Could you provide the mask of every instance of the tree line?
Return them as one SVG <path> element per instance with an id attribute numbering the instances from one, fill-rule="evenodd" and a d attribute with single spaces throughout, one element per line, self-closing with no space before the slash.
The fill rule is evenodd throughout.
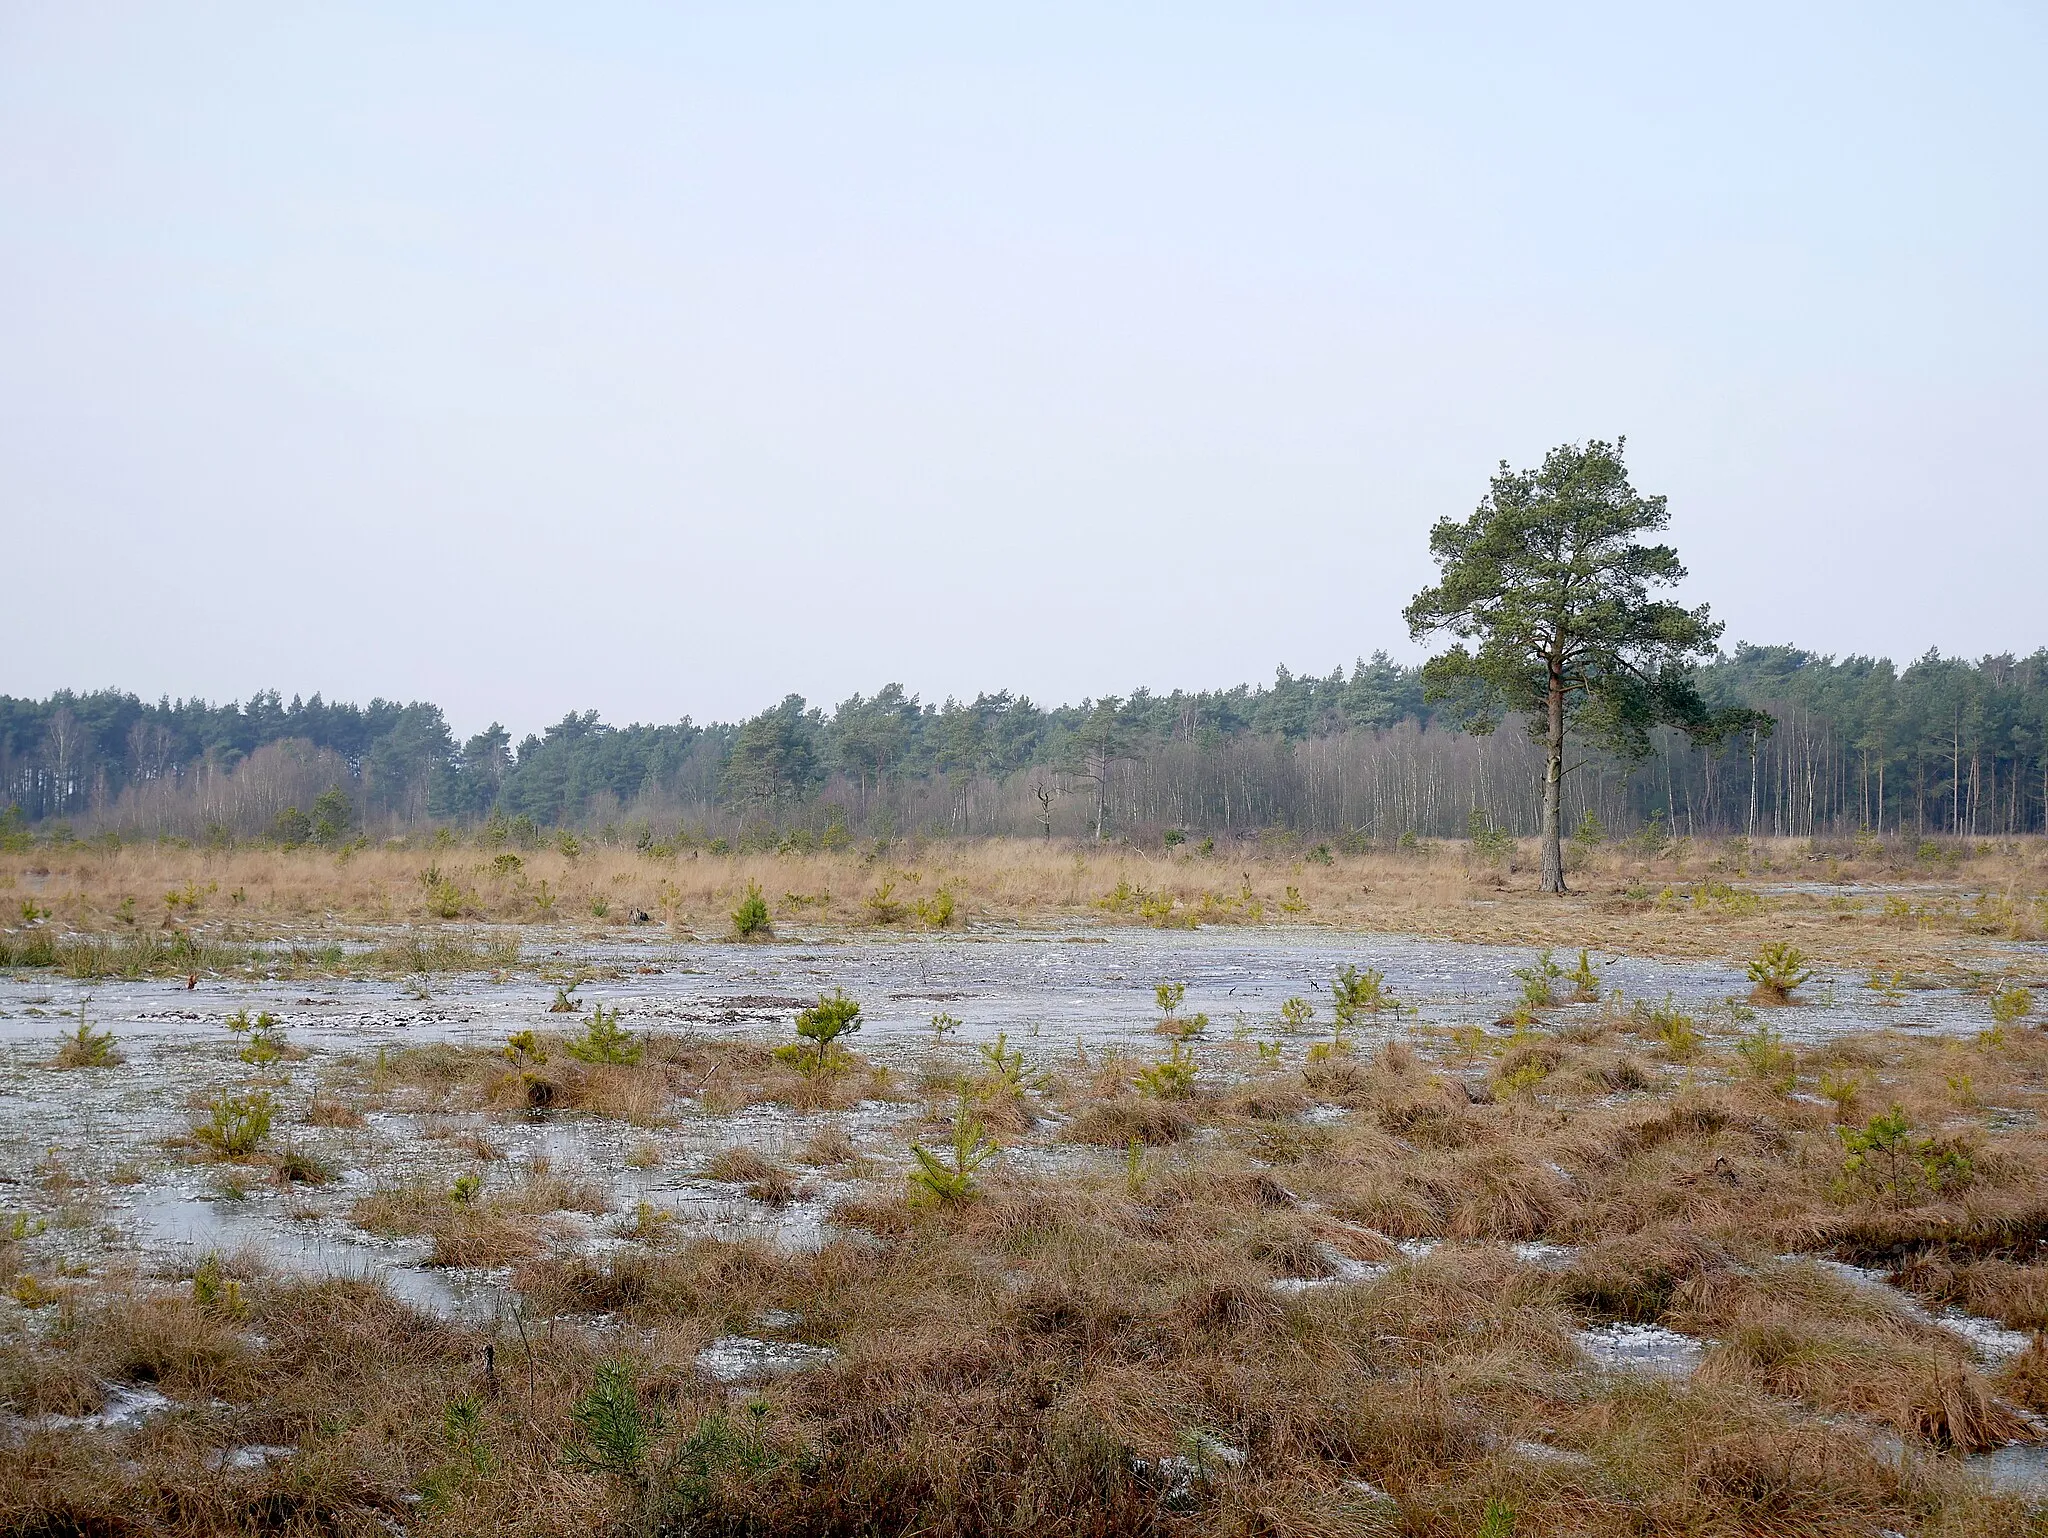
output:
<path id="1" fill-rule="evenodd" d="M 265 692 L 237 705 L 64 691 L 40 700 L 0 696 L 0 804 L 19 826 L 187 835 L 269 836 L 287 810 L 309 819 L 321 794 L 341 790 L 350 827 L 375 834 L 524 817 L 536 826 L 695 828 L 733 838 L 748 830 L 1099 836 L 1285 828 L 1319 838 L 1465 835 L 1479 821 L 1517 835 L 1535 831 L 1542 751 L 1518 730 L 1474 735 L 1448 703 L 1425 701 L 1422 671 L 1377 654 L 1323 677 L 1280 670 L 1269 685 L 1107 697 L 1047 708 L 1008 691 L 930 705 L 895 683 L 822 710 L 795 696 L 741 723 L 613 726 L 580 712 L 518 742 L 499 724 L 460 741 L 433 703 L 334 704 Z M 1586 766 L 1564 783 L 1563 816 L 1574 827 L 1589 813 L 1616 833 L 1654 822 L 1682 834 L 1801 835 L 1873 832 L 1990 837 L 2048 829 L 2048 650 L 1967 661 L 1932 652 L 1902 668 L 1884 659 L 1746 644 L 1697 668 L 1698 693 L 1713 707 L 1767 711 L 1777 726 L 1707 748 L 1660 727 L 1637 762 L 1586 748 Z"/>

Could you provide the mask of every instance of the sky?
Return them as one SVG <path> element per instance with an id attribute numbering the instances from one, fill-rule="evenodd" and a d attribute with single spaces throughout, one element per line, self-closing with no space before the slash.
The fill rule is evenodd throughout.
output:
<path id="1" fill-rule="evenodd" d="M 100 687 L 227 700 L 259 690 L 439 701 L 458 728 L 535 728 L 579 708 L 620 720 L 737 719 L 794 692 L 826 703 L 897 680 L 930 701 L 1008 687 L 1045 702 L 1324 672 L 1378 648 L 1414 660 L 1399 610 L 1430 577 L 1428 527 L 1473 511 L 1498 461 L 1532 466 L 1552 444 L 1625 435 L 1635 485 L 1669 497 L 1689 602 L 1708 602 L 1736 640 L 1895 656 L 2030 651 L 2046 643 L 2048 351 L 2048 14 L 2036 5 L 846 5 L 0 4 L 0 532 L 7 627 L 0 694 Z"/>

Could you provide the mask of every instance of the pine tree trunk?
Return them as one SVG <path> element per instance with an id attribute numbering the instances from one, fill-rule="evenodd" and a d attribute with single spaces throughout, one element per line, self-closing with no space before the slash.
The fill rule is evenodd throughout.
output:
<path id="1" fill-rule="evenodd" d="M 1561 669 L 1553 665 L 1550 672 L 1548 705 L 1546 771 L 1542 809 L 1541 836 L 1542 885 L 1545 892 L 1560 894 L 1566 892 L 1561 843 L 1561 795 L 1564 743 L 1564 685 Z"/>

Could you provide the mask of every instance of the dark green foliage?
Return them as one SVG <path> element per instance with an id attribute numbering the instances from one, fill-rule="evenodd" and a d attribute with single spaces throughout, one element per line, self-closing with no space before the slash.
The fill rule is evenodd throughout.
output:
<path id="1" fill-rule="evenodd" d="M 570 1414 L 574 1432 L 567 1457 L 575 1465 L 631 1482 L 639 1481 L 649 1444 L 660 1429 L 662 1417 L 657 1407 L 642 1405 L 631 1364 L 622 1360 L 600 1365 L 590 1388 L 578 1399 Z"/>
<path id="2" fill-rule="evenodd" d="M 807 709 L 803 697 L 792 694 L 774 709 L 743 723 L 738 729 L 721 782 L 725 794 L 744 805 L 770 811 L 801 798 L 817 782 L 823 719 L 819 712 Z"/>
<path id="3" fill-rule="evenodd" d="M 830 847 L 879 832 L 885 815 L 906 833 L 901 804 L 966 775 L 1001 778 L 1036 766 L 1052 801 L 1090 787 L 1057 781 L 1055 765 L 1084 769 L 1091 744 L 1144 760 L 1173 755 L 1180 779 L 1134 817 L 1187 831 L 1187 847 L 1205 849 L 1205 831 L 1241 825 L 1239 804 L 1266 826 L 1290 826 L 1351 850 L 1397 838 L 1409 825 L 1434 838 L 1460 835 L 1463 806 L 1424 825 L 1417 809 L 1390 812 L 1391 825 L 1365 829 L 1322 825 L 1285 752 L 1288 745 L 1346 732 L 1455 722 L 1472 700 L 1425 701 L 1423 674 L 1378 654 L 1322 677 L 1280 670 L 1264 685 L 1126 696 L 1047 708 L 1006 691 L 928 705 L 893 684 L 824 712 L 790 700 L 746 724 L 610 726 L 581 711 L 518 743 L 498 724 L 458 744 L 434 705 L 374 701 L 365 708 L 259 694 L 240 706 L 63 691 L 42 700 L 0 697 L 0 850 L 73 837 L 64 819 L 89 815 L 88 788 L 117 811 L 124 788 L 187 777 L 208 754 L 229 765 L 276 743 L 330 752 L 365 771 L 343 784 L 350 820 L 326 816 L 317 797 L 282 830 L 287 842 L 340 844 L 366 823 L 444 819 L 477 826 L 490 846 L 536 847 L 543 828 L 583 819 L 600 796 L 629 807 L 643 795 L 694 808 L 692 831 L 630 823 L 593 837 L 628 840 L 657 855 L 710 844 L 731 831 L 700 826 L 714 800 L 775 825 L 750 829 L 751 847 L 811 837 Z M 1815 729 L 1780 742 L 1744 735 L 1741 746 L 1757 753 L 1753 807 L 1750 765 L 1714 766 L 1679 733 L 1659 733 L 1655 763 L 1625 778 L 1609 773 L 1594 823 L 1570 808 L 1587 849 L 1603 821 L 1619 838 L 1661 808 L 1670 826 L 1683 806 L 1687 832 L 1850 832 L 1864 824 L 1892 839 L 1908 833 L 1902 860 L 1924 836 L 2042 830 L 2048 734 L 2048 651 L 1967 661 L 1931 652 L 1904 667 L 1863 656 L 1835 658 L 1789 646 L 1742 646 L 1692 673 L 1699 698 L 1714 714 L 1747 707 L 1809 716 Z M 279 831 L 266 824 L 207 827 L 195 803 L 183 831 L 214 846 Z M 1049 835 L 1025 786 L 1023 807 L 1001 831 Z M 866 788 L 861 812 L 849 811 L 834 782 Z M 0 965 L 9 961 L 25 937 L 0 935 Z M 1535 831 L 1494 803 L 1509 832 Z M 1946 859 L 1955 851 L 1940 839 L 1926 845 Z"/>
<path id="4" fill-rule="evenodd" d="M 1670 546 L 1639 544 L 1639 536 L 1665 529 L 1670 518 L 1663 497 L 1643 497 L 1630 485 L 1621 456 L 1625 441 L 1559 446 L 1533 471 L 1513 471 L 1503 462 L 1478 510 L 1466 522 L 1442 519 L 1429 539 L 1441 581 L 1417 595 L 1404 615 L 1414 640 L 1447 631 L 1457 642 L 1422 669 L 1427 698 L 1447 703 L 1469 731 L 1489 732 L 1503 710 L 1521 713 L 1547 750 L 1542 819 L 1544 886 L 1564 891 L 1560 820 L 1565 743 L 1568 733 L 1599 744 L 1627 761 L 1648 755 L 1651 728 L 1669 724 L 1704 744 L 1768 727 L 1768 718 L 1748 709 L 1712 710 L 1700 696 L 1691 666 L 1712 653 L 1721 630 L 1704 607 L 1692 610 L 1650 597 L 1652 588 L 1675 586 L 1687 573 Z"/>
<path id="5" fill-rule="evenodd" d="M 768 1406 L 755 1400 L 743 1418 L 721 1409 L 708 1414 L 683 1438 L 665 1468 L 661 1501 L 667 1521 L 661 1531 L 690 1531 L 692 1520 L 716 1508 L 721 1494 L 733 1486 L 746 1487 L 774 1473 L 784 1461 L 763 1431 Z"/>
<path id="6" fill-rule="evenodd" d="M 735 934 L 742 939 L 765 939 L 773 937 L 773 930 L 769 910 L 759 884 L 755 882 L 749 882 L 746 895 L 731 915 Z"/>
<path id="7" fill-rule="evenodd" d="M 821 995 L 817 1004 L 798 1013 L 795 1026 L 800 1041 L 777 1050 L 777 1055 L 812 1072 L 821 1071 L 832 1066 L 839 1049 L 837 1045 L 840 1038 L 860 1030 L 861 1004 L 836 988 L 831 995 Z"/>
<path id="8" fill-rule="evenodd" d="M 1895 1103 L 1886 1113 L 1871 1116 L 1862 1128 L 1842 1127 L 1837 1129 L 1845 1150 L 1843 1173 L 1852 1190 L 1861 1190 L 1888 1201 L 1895 1210 L 1902 1210 L 1923 1194 L 1936 1194 L 1968 1186 L 1975 1172 L 1966 1150 L 1936 1139 L 1914 1137 L 1907 1114 Z"/>
<path id="9" fill-rule="evenodd" d="M 583 1036 L 565 1042 L 565 1049 L 571 1057 L 593 1064 L 630 1065 L 639 1061 L 645 1044 L 619 1026 L 619 1010 L 615 1007 L 608 1010 L 602 1003 L 594 1004 Z"/>

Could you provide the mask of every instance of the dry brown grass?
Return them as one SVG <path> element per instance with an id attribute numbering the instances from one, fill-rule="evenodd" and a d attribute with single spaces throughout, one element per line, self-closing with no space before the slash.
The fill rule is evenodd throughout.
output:
<path id="1" fill-rule="evenodd" d="M 1643 1020 L 1585 1010 L 1510 1038 L 1424 1034 L 1395 1048 L 1278 1068 L 1229 1043 L 1205 1043 L 1198 1092 L 1173 1102 L 1132 1093 L 1133 1062 L 1109 1053 L 1074 1062 L 989 1124 L 1065 1171 L 1041 1177 L 990 1165 L 975 1200 L 913 1208 L 891 1149 L 864 1158 L 828 1114 L 888 1085 L 875 1063 L 806 1076 L 755 1045 L 652 1035 L 637 1066 L 511 1065 L 495 1051 L 421 1047 L 335 1080 L 315 1105 L 397 1104 L 424 1114 L 445 1175 L 379 1187 L 351 1209 L 365 1228 L 431 1236 L 441 1263 L 511 1265 L 525 1313 L 477 1330 L 418 1318 L 373 1287 L 242 1274 L 239 1300 L 202 1305 L 189 1281 L 46 1275 L 61 1300 L 0 1332 L 0 1402 L 25 1415 L 91 1410 L 111 1383 L 159 1383 L 187 1409 L 132 1434 L 30 1430 L 0 1442 L 0 1532 L 215 1533 L 877 1532 L 1470 1536 L 1504 1502 L 1518 1537 L 1919 1532 L 1965 1538 L 2025 1531 L 2021 1502 L 1987 1494 L 1941 1453 L 2034 1434 L 2019 1410 L 2048 1410 L 2048 1359 L 2039 1345 L 1993 1377 L 1954 1335 L 1788 1250 L 1881 1266 L 1918 1294 L 2033 1330 L 2048 1311 L 2048 1154 L 2029 1127 L 2048 1105 L 2048 1036 L 1948 1044 L 1889 1032 L 1798 1053 L 1792 1094 L 1747 1074 L 1727 1038 L 1709 1034 L 1681 1061 Z M 553 1115 L 600 1114 L 653 1124 L 774 1100 L 821 1115 L 802 1161 L 858 1184 L 815 1254 L 709 1240 L 642 1223 L 601 1260 L 565 1242 L 605 1205 L 596 1185 L 547 1166 L 486 1164 L 489 1119 L 526 1117 L 537 1078 Z M 1336 911 L 1439 916 L 1462 925 L 1664 925 L 1663 945 L 1735 956 L 1812 918 L 1848 957 L 1873 934 L 1958 954 L 1961 927 L 1894 931 L 1793 903 L 1764 915 L 1667 912 L 1619 897 L 1546 907 L 1443 856 L 1291 867 L 1272 854 L 1245 863 L 1256 893 L 1278 877 Z M 974 914 L 1075 915 L 1117 879 L 1212 880 L 1215 873 L 1146 856 L 927 849 L 918 891 L 944 881 Z M 1901 1199 L 1845 1179 L 1834 1107 L 1809 1101 L 1823 1072 L 1861 1074 L 1865 1112 L 1902 1105 L 1919 1136 L 1967 1159 L 1967 1174 Z M 660 1424 L 637 1482 L 578 1467 L 570 1411 L 605 1360 L 624 1360 Z M 1613 1320 L 1662 1324 L 1715 1342 L 1689 1382 L 1592 1372 L 1573 1331 Z M 734 1394 L 695 1371 L 697 1352 L 730 1332 L 788 1338 L 836 1353 L 814 1369 Z M 872 878 L 857 861 L 696 861 L 720 882 Z M 796 1174 L 755 1151 L 730 1148 L 705 1170 L 770 1202 L 795 1194 Z M 264 1469 L 220 1471 L 218 1452 L 254 1441 L 298 1450 Z M 1522 1240 L 1579 1247 L 1554 1265 L 1517 1258 Z M 951 1111 L 956 1080 L 935 1074 L 930 1110 Z M 858 879 L 806 915 L 864 902 Z M 1604 855 L 1585 883 L 1640 876 Z M 483 1186 L 455 1201 L 447 1181 L 473 1169 Z M 615 869 L 604 855 L 578 862 L 576 880 Z M 1890 1458 L 1880 1432 L 1928 1456 Z"/>
<path id="2" fill-rule="evenodd" d="M 555 1214 L 573 1212 L 596 1216 L 610 1210 L 606 1190 L 592 1180 L 555 1171 L 545 1160 L 534 1160 L 522 1168 L 514 1181 L 483 1182 L 472 1194 L 428 1179 L 415 1179 L 379 1188 L 351 1204 L 351 1220 L 368 1231 L 395 1236 L 428 1235 L 434 1240 L 430 1264 L 463 1267 L 501 1266 L 544 1253 L 558 1225 L 546 1221 Z"/>
<path id="3" fill-rule="evenodd" d="M 1211 922 L 1305 922 L 1499 943 L 1620 949 L 1635 953 L 1748 958 L 1764 940 L 1788 939 L 1825 964 L 1954 977 L 1960 964 L 1997 973 L 2007 962 L 1982 942 L 2048 935 L 2048 840 L 2024 839 L 1918 867 L 1784 839 L 1745 846 L 1684 842 L 1654 860 L 1619 845 L 1593 852 L 1574 873 L 1575 893 L 1562 901 L 1540 893 L 1525 854 L 1505 871 L 1446 841 L 1413 853 L 1338 855 L 1328 864 L 1305 859 L 1300 845 L 1253 841 L 1210 856 L 1013 840 L 909 843 L 879 860 L 859 853 L 651 857 L 620 849 L 591 849 L 573 861 L 550 849 L 521 854 L 518 872 L 498 873 L 489 854 L 470 849 L 366 849 L 343 858 L 312 851 L 178 849 L 170 846 L 50 849 L 0 855 L 0 890 L 32 890 L 69 930 L 125 933 L 119 910 L 128 897 L 146 912 L 171 888 L 202 893 L 199 908 L 179 921 L 210 935 L 303 935 L 330 929 L 329 914 L 348 924 L 414 924 L 424 933 L 473 922 L 565 924 L 601 931 L 629 924 L 636 911 L 708 940 L 728 936 L 731 910 L 754 882 L 769 896 L 780 924 L 872 926 L 871 895 L 885 881 L 904 900 L 946 889 L 967 921 L 1148 923 L 1140 905 L 1103 903 L 1120 888 L 1174 901 L 1177 913 L 1208 910 Z M 1747 896 L 1756 883 L 1903 882 L 1916 888 L 1904 907 L 1832 902 L 1826 892 Z M 462 890 L 463 915 L 450 927 L 431 912 L 422 873 L 432 867 Z M 1291 886 L 1301 911 L 1282 911 Z M 609 906 L 604 920 L 591 916 L 593 901 Z M 543 881 L 554 903 L 538 901 Z"/>

